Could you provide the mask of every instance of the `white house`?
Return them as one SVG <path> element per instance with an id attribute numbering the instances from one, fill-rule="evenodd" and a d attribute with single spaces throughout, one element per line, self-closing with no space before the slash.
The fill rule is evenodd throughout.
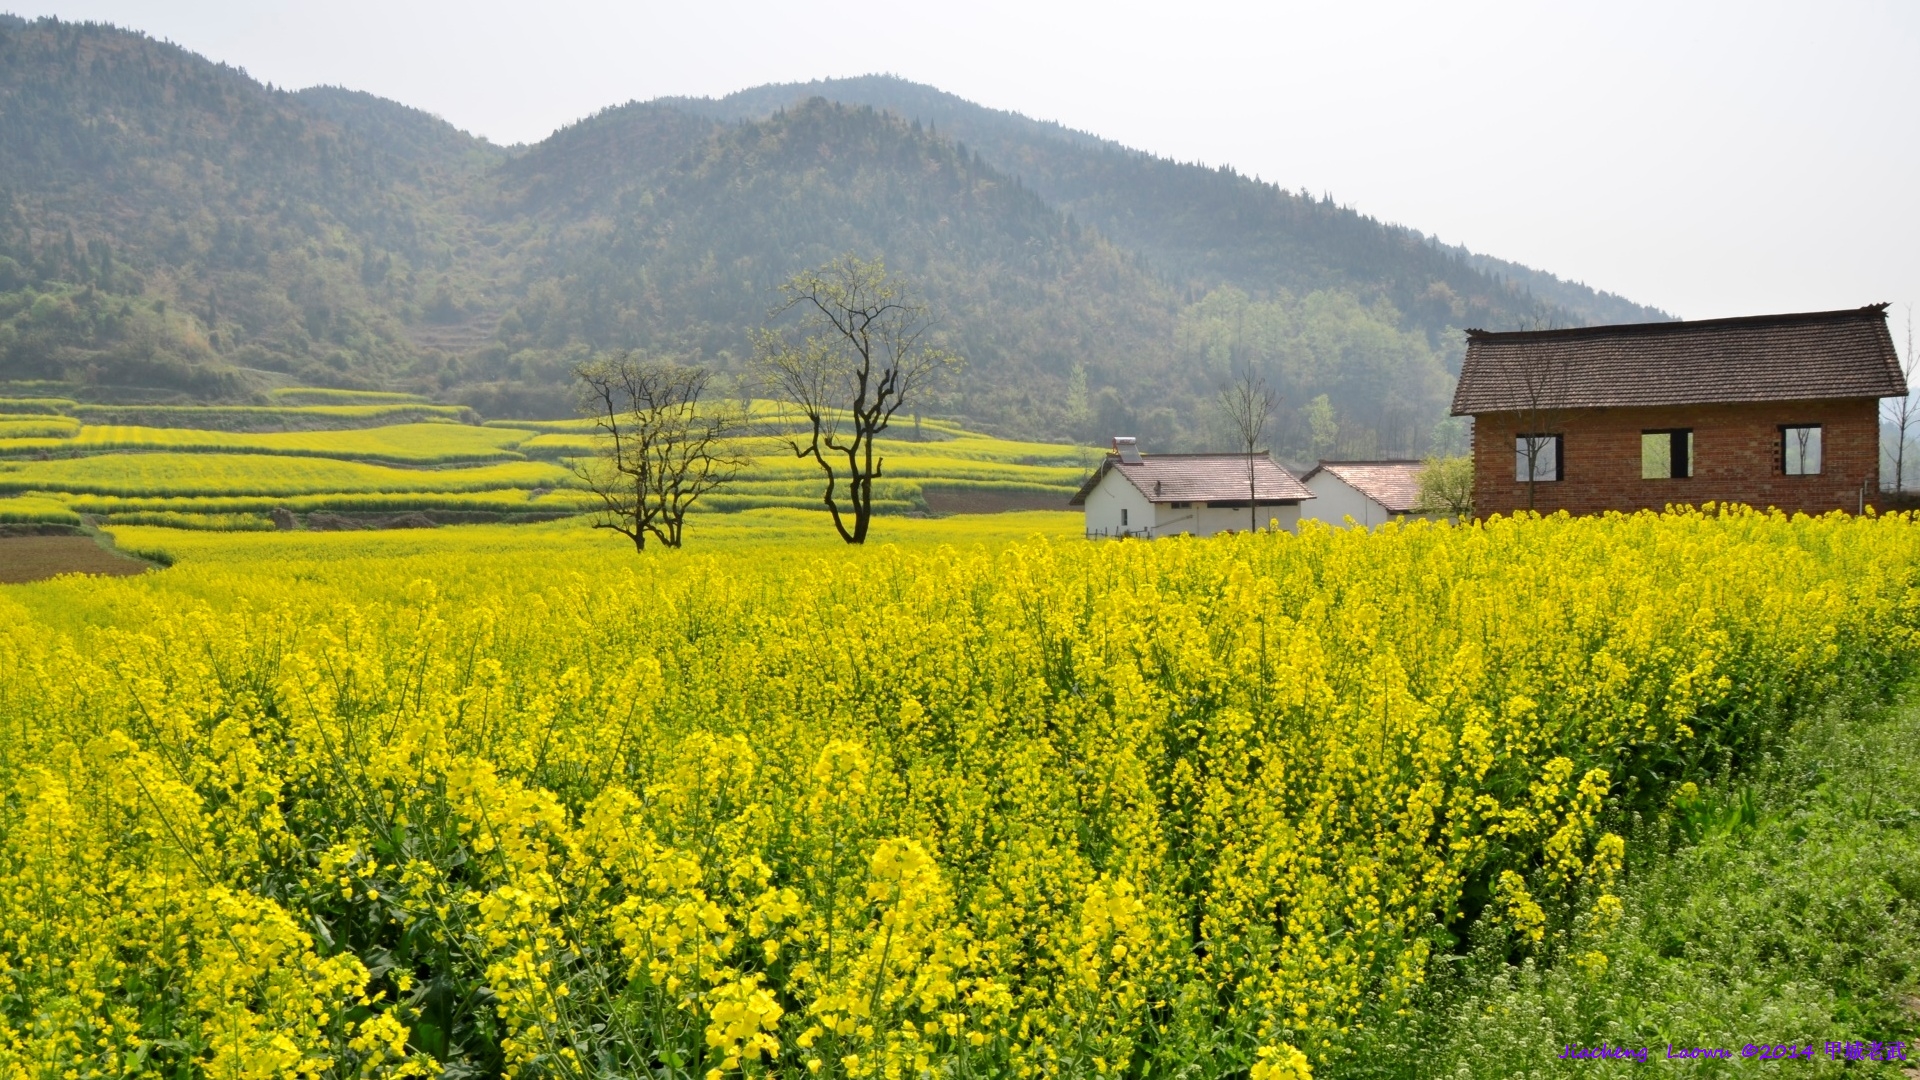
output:
<path id="1" fill-rule="evenodd" d="M 1315 496 L 1267 454 L 1141 454 L 1133 437 L 1115 437 L 1113 450 L 1069 503 L 1084 507 L 1086 535 L 1090 538 L 1155 537 L 1185 533 L 1201 536 L 1278 524 L 1291 530 L 1300 518 L 1302 501 Z"/>
<path id="2" fill-rule="evenodd" d="M 1389 460 L 1377 461 L 1320 462 L 1301 477 L 1301 482 L 1315 497 L 1310 509 L 1303 511 L 1303 517 L 1339 526 L 1349 517 L 1360 526 L 1373 526 L 1392 520 L 1414 516 L 1419 500 L 1419 476 L 1422 466 L 1420 461 Z"/>

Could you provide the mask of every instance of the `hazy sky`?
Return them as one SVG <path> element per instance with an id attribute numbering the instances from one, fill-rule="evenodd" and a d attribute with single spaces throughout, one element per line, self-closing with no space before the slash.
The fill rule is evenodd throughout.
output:
<path id="1" fill-rule="evenodd" d="M 329 82 L 397 99 L 499 142 L 531 141 L 607 105 L 665 95 L 717 95 L 761 83 L 888 72 L 1175 158 L 1229 165 L 1487 253 L 1536 266 L 1691 318 L 1894 302 L 1897 337 L 1906 306 L 1920 296 L 1920 3 L 1410 3 L 1063 3 L 972 0 L 942 4 L 664 3 L 359 0 L 0 0 L 0 10 L 112 22 L 176 42 L 285 88 Z"/>

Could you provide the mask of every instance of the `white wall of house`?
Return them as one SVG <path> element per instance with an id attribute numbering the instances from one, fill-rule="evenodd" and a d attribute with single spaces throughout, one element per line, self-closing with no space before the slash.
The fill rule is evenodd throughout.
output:
<path id="1" fill-rule="evenodd" d="M 1150 536 L 1155 534 L 1156 519 L 1154 504 L 1117 469 L 1109 469 L 1085 500 L 1085 528 L 1089 537 L 1115 537 L 1123 535 Z"/>
<path id="2" fill-rule="evenodd" d="M 1172 531 L 1188 531 L 1197 536 L 1208 536 L 1227 531 L 1246 531 L 1250 524 L 1249 510 L 1245 507 L 1232 508 L 1212 507 L 1196 504 L 1193 510 L 1177 512 L 1191 515 L 1191 523 Z M 1258 528 L 1265 529 L 1276 522 L 1281 529 L 1295 530 L 1301 515 L 1301 506 L 1297 504 L 1262 503 L 1255 511 Z"/>
<path id="3" fill-rule="evenodd" d="M 1155 517 L 1154 536 L 1168 536 L 1188 532 L 1198 533 L 1195 524 L 1196 510 L 1190 506 L 1184 506 L 1172 503 L 1160 503 L 1155 505 Z"/>
<path id="4" fill-rule="evenodd" d="M 1212 508 L 1203 503 L 1180 504 L 1165 502 L 1155 504 L 1117 469 L 1110 470 L 1087 496 L 1084 505 L 1086 534 L 1091 538 L 1130 536 L 1149 538 L 1188 533 L 1202 537 L 1222 532 L 1248 530 L 1250 518 L 1248 508 Z M 1295 530 L 1301 517 L 1300 504 L 1262 503 L 1257 509 L 1259 528 L 1265 529 L 1273 522 L 1286 529 Z"/>
<path id="5" fill-rule="evenodd" d="M 1311 520 L 1319 520 L 1335 526 L 1343 526 L 1347 517 L 1351 517 L 1359 525 L 1368 527 L 1383 523 L 1393 516 L 1385 506 L 1366 496 L 1330 471 L 1322 469 L 1303 482 L 1317 497 L 1308 504 L 1302 516 Z"/>
<path id="6" fill-rule="evenodd" d="M 1089 494 L 1085 504 L 1087 536 L 1097 538 L 1124 535 L 1147 538 L 1188 534 L 1203 537 L 1231 531 L 1246 531 L 1250 525 L 1247 508 L 1215 508 L 1201 504 L 1181 505 L 1170 503 L 1154 504 L 1115 472 L 1108 475 L 1118 482 L 1110 492 L 1107 480 Z M 1259 528 L 1265 529 L 1276 522 L 1281 529 L 1296 530 L 1301 516 L 1300 504 L 1262 504 L 1258 509 Z"/>

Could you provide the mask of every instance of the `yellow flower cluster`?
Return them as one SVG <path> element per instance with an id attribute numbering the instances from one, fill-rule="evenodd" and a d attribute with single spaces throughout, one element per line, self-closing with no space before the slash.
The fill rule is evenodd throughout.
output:
<path id="1" fill-rule="evenodd" d="M 1656 812 L 1838 690 L 1891 686 L 1920 656 L 1920 527 L 1903 517 L 1809 519 L 1729 511 L 1095 545 L 1038 541 L 1003 548 L 682 554 L 654 560 L 558 561 L 531 543 L 465 551 L 457 562 L 343 555 L 240 570 L 201 560 L 144 579 L 55 583 L 0 616 L 0 1075 L 410 1076 L 439 1071 L 518 1076 L 1238 1075 L 1303 1080 L 1396 1009 L 1476 919 L 1524 949 L 1566 948 L 1585 969 L 1605 968 L 1578 928 L 1618 916 L 1619 822 L 1636 809 Z"/>

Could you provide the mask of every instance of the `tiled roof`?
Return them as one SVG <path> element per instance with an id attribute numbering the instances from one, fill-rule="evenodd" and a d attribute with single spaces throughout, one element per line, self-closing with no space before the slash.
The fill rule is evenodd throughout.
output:
<path id="1" fill-rule="evenodd" d="M 1384 461 L 1321 462 L 1301 478 L 1303 483 L 1322 471 L 1332 474 L 1367 497 L 1394 513 L 1411 513 L 1419 503 L 1419 476 L 1423 465 L 1421 461 L 1390 460 Z"/>
<path id="2" fill-rule="evenodd" d="M 1540 409 L 1669 405 L 1901 396 L 1907 391 L 1882 305 L 1840 311 L 1508 333 L 1472 330 L 1451 410 L 1456 415 Z"/>
<path id="3" fill-rule="evenodd" d="M 1144 455 L 1138 464 L 1124 463 L 1117 454 L 1110 454 L 1069 503 L 1073 506 L 1083 505 L 1087 496 L 1110 470 L 1117 470 L 1154 503 L 1184 502 L 1245 501 L 1249 496 L 1248 454 L 1166 454 Z M 1267 454 L 1253 454 L 1254 490 L 1259 501 L 1305 500 L 1315 496 Z"/>

